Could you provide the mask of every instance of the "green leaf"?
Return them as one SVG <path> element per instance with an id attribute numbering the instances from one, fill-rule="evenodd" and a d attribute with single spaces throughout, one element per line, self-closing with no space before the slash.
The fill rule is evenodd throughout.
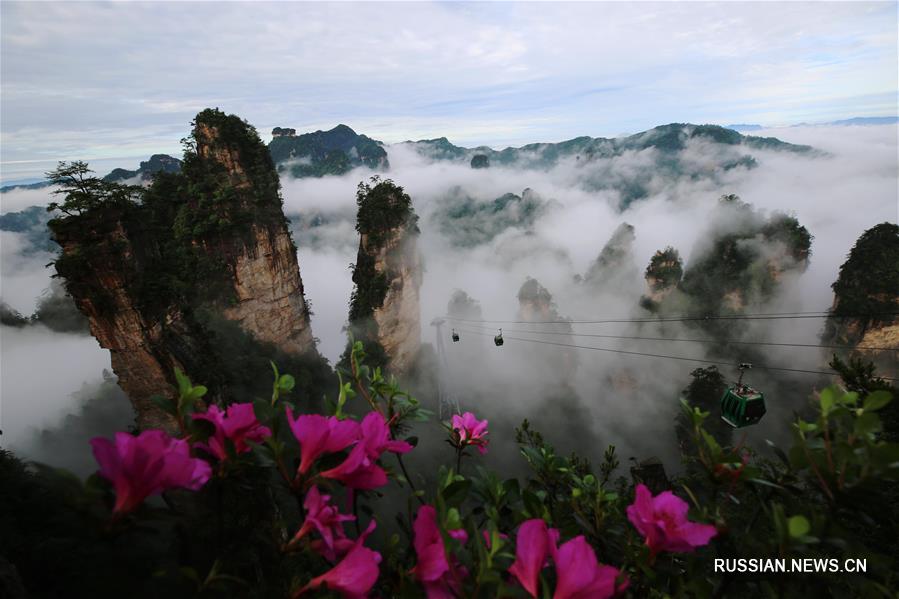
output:
<path id="1" fill-rule="evenodd" d="M 177 406 L 170 399 L 160 395 L 154 395 L 149 398 L 154 404 L 158 406 L 167 413 L 171 415 L 177 415 Z"/>
<path id="2" fill-rule="evenodd" d="M 176 367 L 174 371 L 179 391 L 179 395 L 184 396 L 190 391 L 191 387 L 191 383 L 189 379 L 180 369 Z"/>
<path id="3" fill-rule="evenodd" d="M 820 402 L 822 413 L 825 417 L 828 416 L 836 403 L 836 400 L 834 396 L 834 392 L 832 388 L 825 388 L 820 394 Z"/>
<path id="4" fill-rule="evenodd" d="M 857 435 L 866 435 L 880 431 L 882 427 L 880 419 L 874 412 L 863 412 L 856 420 L 854 430 Z"/>
<path id="5" fill-rule="evenodd" d="M 881 391 L 876 391 L 870 394 L 864 399 L 863 408 L 866 411 L 877 411 L 884 407 L 892 401 L 893 397 L 888 391 L 880 390 Z"/>
<path id="6" fill-rule="evenodd" d="M 804 516 L 799 515 L 789 518 L 788 527 L 789 535 L 793 538 L 797 538 L 802 537 L 810 531 L 810 523 Z"/>
<path id="7" fill-rule="evenodd" d="M 293 376 L 289 374 L 284 374 L 279 378 L 278 383 L 279 387 L 282 391 L 289 392 L 295 387 L 295 380 Z"/>
<path id="8" fill-rule="evenodd" d="M 442 492 L 442 495 L 445 501 L 448 506 L 459 505 L 464 501 L 467 496 L 472 484 L 471 480 L 461 480 L 450 483 Z"/>

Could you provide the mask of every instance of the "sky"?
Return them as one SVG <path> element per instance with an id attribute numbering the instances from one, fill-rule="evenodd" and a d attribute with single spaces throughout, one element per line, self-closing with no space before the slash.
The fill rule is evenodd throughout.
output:
<path id="1" fill-rule="evenodd" d="M 211 105 L 247 118 L 266 137 L 274 125 L 309 131 L 344 123 L 385 143 L 445 136 L 457 144 L 500 147 L 586 135 L 610 136 L 641 131 L 667 122 L 758 123 L 769 126 L 867 116 L 894 116 L 897 112 L 897 2 L 754 2 L 466 3 L 28 2 L 1 2 L 0 71 L 0 176 L 4 182 L 41 175 L 58 160 L 85 159 L 105 172 L 116 166 L 133 168 L 153 152 L 180 154 L 179 140 L 187 134 L 192 116 Z"/>

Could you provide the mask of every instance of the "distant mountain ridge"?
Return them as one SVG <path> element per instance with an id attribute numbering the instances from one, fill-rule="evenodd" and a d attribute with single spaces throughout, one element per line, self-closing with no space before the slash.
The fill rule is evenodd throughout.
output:
<path id="1" fill-rule="evenodd" d="M 296 135 L 295 129 L 277 127 L 272 130 L 272 139 L 268 146 L 269 151 L 280 173 L 286 171 L 296 178 L 343 174 L 359 166 L 366 166 L 375 170 L 385 170 L 390 167 L 383 143 L 357 133 L 346 125 L 340 124 L 330 130 Z"/>
<path id="2" fill-rule="evenodd" d="M 140 162 L 138 169 L 132 170 L 121 168 L 115 168 L 102 179 L 112 182 L 120 182 L 136 178 L 143 182 L 150 182 L 157 172 L 180 173 L 182 161 L 167 154 L 154 154 L 148 160 Z M 47 187 L 51 184 L 45 180 L 40 182 L 22 185 L 11 185 L 0 187 L 0 194 L 16 189 L 39 189 Z"/>
<path id="3" fill-rule="evenodd" d="M 803 153 L 815 151 L 811 146 L 792 144 L 770 137 L 747 136 L 728 128 L 715 125 L 697 125 L 686 123 L 671 123 L 629 136 L 617 138 L 610 138 L 583 136 L 556 143 L 536 143 L 496 150 L 486 146 L 467 148 L 454 145 L 445 137 L 435 139 L 401 142 L 425 157 L 434 160 L 469 161 L 476 155 L 486 155 L 491 165 L 510 165 L 516 163 L 532 167 L 550 167 L 563 158 L 572 157 L 576 159 L 612 158 L 628 151 L 638 151 L 654 148 L 664 152 L 676 152 L 685 149 L 690 140 L 704 140 L 729 146 L 742 146 L 752 149 L 776 150 Z"/>
<path id="4" fill-rule="evenodd" d="M 789 127 L 828 126 L 867 126 L 895 124 L 899 123 L 899 116 L 887 116 L 883 117 L 856 117 L 820 123 L 809 123 L 803 122 L 791 125 Z M 766 126 L 758 124 L 731 124 L 724 127 L 739 132 L 756 131 L 771 128 L 779 128 L 774 126 Z"/>
<path id="5" fill-rule="evenodd" d="M 666 154 L 675 154 L 685 149 L 690 141 L 705 141 L 724 145 L 732 149 L 767 150 L 807 153 L 815 151 L 810 146 L 791 144 L 775 138 L 744 135 L 733 129 L 716 125 L 698 125 L 686 123 L 671 123 L 629 136 L 616 138 L 582 136 L 556 143 L 535 143 L 498 150 L 485 146 L 469 148 L 453 144 L 446 137 L 402 142 L 396 145 L 410 147 L 423 157 L 434 160 L 470 163 L 473 157 L 483 154 L 491 166 L 519 166 L 523 168 L 548 168 L 567 158 L 586 161 L 619 156 L 628 151 L 640 151 L 652 148 Z M 275 127 L 267 147 L 279 173 L 299 178 L 344 174 L 357 167 L 364 166 L 374 170 L 387 171 L 390 167 L 385 143 L 356 132 L 347 125 L 340 124 L 326 132 L 321 130 L 297 135 L 294 128 Z M 110 181 L 121 181 L 137 177 L 148 182 L 156 172 L 180 172 L 181 160 L 165 154 L 155 154 L 134 170 L 118 168 L 103 177 Z M 731 155 L 720 165 L 726 170 L 737 166 L 754 167 L 754 157 L 743 154 L 738 156 Z M 39 189 L 47 186 L 46 181 L 27 185 L 10 185 L 0 188 L 0 193 L 16 189 Z M 738 125 L 742 127 L 756 127 L 752 125 Z"/>

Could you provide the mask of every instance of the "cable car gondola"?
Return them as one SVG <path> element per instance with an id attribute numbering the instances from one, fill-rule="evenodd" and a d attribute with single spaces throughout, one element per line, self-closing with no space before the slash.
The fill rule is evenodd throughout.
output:
<path id="1" fill-rule="evenodd" d="M 502 346 L 504 342 L 502 335 L 502 329 L 499 329 L 499 333 L 494 337 L 494 342 L 496 346 Z"/>
<path id="2" fill-rule="evenodd" d="M 747 385 L 741 384 L 745 369 L 751 369 L 753 365 L 746 363 L 740 363 L 740 376 L 737 383 L 729 387 L 724 393 L 720 401 L 722 420 L 732 427 L 739 428 L 757 424 L 766 412 L 764 394 Z"/>
<path id="3" fill-rule="evenodd" d="M 460 340 L 460 336 L 453 328 L 451 338 L 454 343 L 459 341 Z"/>

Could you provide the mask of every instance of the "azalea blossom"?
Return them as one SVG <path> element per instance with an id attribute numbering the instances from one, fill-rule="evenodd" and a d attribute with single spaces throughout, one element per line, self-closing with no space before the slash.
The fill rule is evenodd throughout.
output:
<path id="1" fill-rule="evenodd" d="M 481 454 L 486 454 L 489 441 L 486 437 L 488 433 L 487 426 L 489 421 L 485 420 L 479 421 L 472 412 L 467 412 L 461 415 L 453 415 L 451 422 L 453 431 L 458 436 L 460 448 L 470 445 L 476 446 Z"/>
<path id="2" fill-rule="evenodd" d="M 454 598 L 460 590 L 458 581 L 467 575 L 466 570 L 451 557 L 447 558 L 445 545 L 438 526 L 436 510 L 433 506 L 426 505 L 419 508 L 413 527 L 414 536 L 413 543 L 418 560 L 412 572 L 424 586 L 428 599 Z M 450 535 L 464 543 L 467 539 L 467 535 L 459 535 L 457 531 L 448 531 Z"/>
<path id="3" fill-rule="evenodd" d="M 558 547 L 559 534 L 557 530 L 548 528 L 543 519 L 532 519 L 526 521 L 520 526 L 516 541 L 516 560 L 508 570 L 532 597 L 539 597 L 539 579 L 541 571 L 547 566 L 547 558 L 551 555 L 555 564 L 557 583 L 552 599 L 606 599 L 625 589 L 628 582 L 615 586 L 620 572 L 617 568 L 599 564 L 593 549 L 582 535 L 571 540 Z"/>
<path id="4" fill-rule="evenodd" d="M 713 525 L 694 523 L 687 520 L 688 504 L 670 491 L 666 491 L 654 497 L 645 485 L 641 484 L 637 486 L 634 503 L 626 508 L 627 516 L 634 527 L 643 535 L 653 557 L 660 551 L 683 552 L 691 552 L 697 547 L 706 545 L 718 533 Z"/>
<path id="5" fill-rule="evenodd" d="M 627 580 L 616 587 L 616 581 L 621 571 L 611 566 L 599 564 L 593 549 L 582 534 L 556 548 L 554 543 L 551 544 L 553 557 L 556 567 L 557 581 L 553 599 L 607 599 L 624 590 L 628 585 Z"/>
<path id="6" fill-rule="evenodd" d="M 377 412 L 369 412 L 362 421 L 360 425 L 361 444 L 365 446 L 368 456 L 373 459 L 378 459 L 383 453 L 388 451 L 400 454 L 409 452 L 413 449 L 412 445 L 404 441 L 390 439 L 390 429 L 383 415 Z"/>
<path id="7" fill-rule="evenodd" d="M 115 433 L 114 442 L 99 436 L 90 440 L 94 455 L 99 465 L 99 474 L 113 483 L 116 497 L 113 513 L 119 514 L 131 512 L 148 497 L 173 488 L 200 489 L 211 477 L 211 467 L 207 462 L 191 457 L 188 443 L 184 440 L 171 438 L 161 430 L 146 430 L 135 436 L 122 432 Z"/>
<path id="8" fill-rule="evenodd" d="M 205 450 L 219 459 L 224 461 L 227 457 L 226 440 L 230 440 L 236 453 L 245 453 L 251 450 L 249 442 L 260 443 L 271 436 L 271 430 L 259 422 L 255 415 L 252 404 L 246 403 L 231 404 L 225 411 L 212 404 L 205 413 L 192 414 L 194 420 L 205 420 L 213 424 L 215 428 L 213 435 L 204 443 L 197 443 L 195 447 Z"/>
<path id="9" fill-rule="evenodd" d="M 298 470 L 298 474 L 305 474 L 319 457 L 325 454 L 338 452 L 348 447 L 359 439 L 359 424 L 351 420 L 341 420 L 333 416 L 329 417 L 318 415 L 301 415 L 295 418 L 289 405 L 286 410 L 289 425 L 294 436 L 300 444 L 301 456 L 301 462 Z"/>
<path id="10" fill-rule="evenodd" d="M 520 525 L 516 541 L 516 558 L 509 571 L 532 597 L 538 597 L 539 576 L 541 571 L 547 564 L 547 559 L 553 549 L 558 539 L 558 531 L 548 528 L 544 519 L 529 519 Z"/>
<path id="11" fill-rule="evenodd" d="M 337 553 L 336 541 L 343 540 L 346 536 L 343 527 L 343 522 L 356 520 L 354 516 L 340 514 L 338 508 L 330 504 L 330 496 L 321 494 L 317 487 L 313 486 L 306 494 L 303 505 L 306 515 L 304 522 L 288 545 L 293 545 L 297 543 L 308 534 L 316 530 L 321 537 L 322 543 L 318 550 L 328 559 L 335 561 Z"/>
<path id="12" fill-rule="evenodd" d="M 331 569 L 320 576 L 316 577 L 294 594 L 296 598 L 306 592 L 320 589 L 324 587 L 332 591 L 338 592 L 347 599 L 364 599 L 377 581 L 379 574 L 379 564 L 382 560 L 380 553 L 363 546 L 364 541 L 376 525 L 373 520 L 364 534 L 358 538 L 340 562 Z"/>
<path id="13" fill-rule="evenodd" d="M 363 420 L 359 427 L 360 439 L 343 463 L 320 474 L 324 477 L 338 480 L 352 489 L 369 490 L 385 485 L 388 481 L 386 472 L 376 462 L 384 452 L 405 453 L 412 450 L 412 446 L 404 441 L 391 440 L 389 427 L 381 413 L 370 412 Z"/>

